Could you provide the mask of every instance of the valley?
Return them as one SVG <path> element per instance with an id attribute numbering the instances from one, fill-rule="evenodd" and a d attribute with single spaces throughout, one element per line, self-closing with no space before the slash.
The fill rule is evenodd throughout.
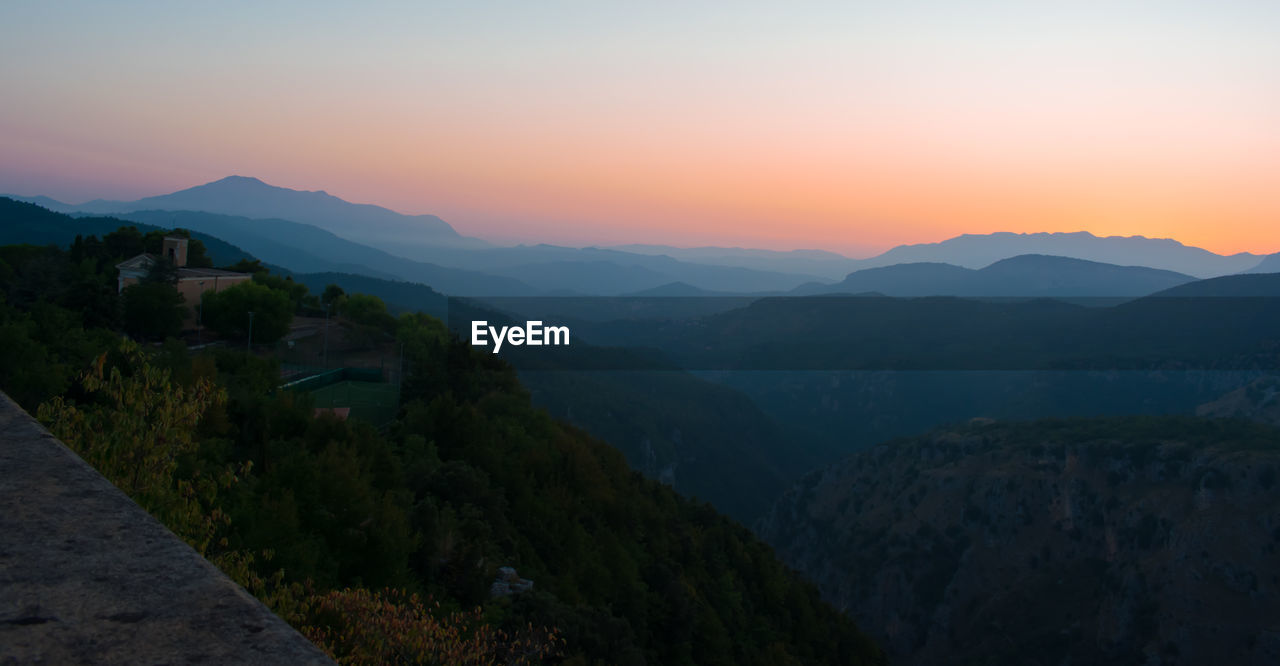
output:
<path id="1" fill-rule="evenodd" d="M 287 289 L 312 322 L 308 335 L 273 353 L 304 368 L 330 352 L 318 339 L 326 309 L 296 294 L 369 294 L 387 309 L 359 325 L 341 319 L 330 361 L 396 357 L 394 321 L 418 311 L 438 318 L 457 346 L 467 344 L 478 324 L 507 344 L 478 350 L 514 372 L 533 406 L 610 444 L 638 474 L 748 526 L 874 639 L 893 664 L 991 659 L 1058 664 L 1062 659 L 1199 661 L 1225 655 L 1240 663 L 1263 663 L 1276 652 L 1265 630 L 1275 593 L 1270 570 L 1269 479 L 1280 432 L 1239 419 L 1266 419 L 1280 355 L 1277 275 L 1251 272 L 1202 280 L 1174 271 L 1033 254 L 1007 257 L 981 269 L 927 262 L 852 269 L 840 283 L 812 282 L 837 260 L 828 256 L 679 252 L 664 257 L 655 249 L 492 248 L 471 243 L 401 256 L 306 223 L 192 211 L 123 211 L 119 217 L 69 216 L 8 199 L 0 204 L 0 242 L 62 245 L 130 224 L 151 235 L 184 225 L 216 265 L 260 266 L 259 281 Z M 563 326 L 565 346 L 515 345 L 508 335 L 531 320 Z M 456 369 L 415 370 L 412 363 L 401 381 L 415 393 L 460 380 Z M 387 406 L 356 405 L 349 413 L 394 420 Z M 595 276 L 590 295 L 572 294 L 576 271 Z M 813 273 L 770 272 L 770 268 L 816 260 Z M 1192 579 L 1177 563 L 1194 560 L 1212 576 Z M 350 402 L 350 389 L 340 385 L 324 409 Z M 1206 624 L 1205 603 L 1236 621 Z M 31 287 L 28 262 L 13 276 Z M 264 209 L 218 208 L 257 215 Z M 1223 639 L 1242 648 L 1222 653 Z M 522 612 L 560 613 L 551 606 Z"/>

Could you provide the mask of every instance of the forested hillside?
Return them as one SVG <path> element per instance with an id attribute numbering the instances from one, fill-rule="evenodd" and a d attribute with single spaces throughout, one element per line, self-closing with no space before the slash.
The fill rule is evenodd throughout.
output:
<path id="1" fill-rule="evenodd" d="M 406 368 L 400 416 L 385 429 L 314 413 L 308 394 L 279 391 L 279 363 L 269 356 L 222 349 L 191 354 L 179 339 L 145 346 L 120 340 L 132 291 L 116 297 L 112 265 L 151 242 L 144 234 L 125 230 L 103 239 L 83 238 L 67 249 L 13 246 L 0 250 L 0 385 L 78 452 L 172 529 L 337 657 L 357 664 L 406 655 L 424 663 L 534 662 L 664 664 L 876 663 L 879 652 L 849 620 L 832 609 L 744 528 L 630 469 L 620 452 L 532 407 L 513 370 L 491 355 L 474 353 L 433 318 L 412 312 L 393 318 L 371 300 L 326 294 L 339 312 L 370 331 L 371 344 L 403 345 Z M 260 272 L 242 295 L 305 306 L 314 300 L 303 285 Z M 510 595 L 498 582 L 503 566 L 533 587 Z M 185 304 L 158 297 L 146 306 L 174 311 Z M 171 288 L 157 275 L 148 293 Z"/>

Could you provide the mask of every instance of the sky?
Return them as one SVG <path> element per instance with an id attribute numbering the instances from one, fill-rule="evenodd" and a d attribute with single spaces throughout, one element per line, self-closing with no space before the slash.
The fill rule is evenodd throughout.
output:
<path id="1" fill-rule="evenodd" d="M 861 257 L 903 243 L 939 241 L 962 233 L 1065 231 L 1172 238 L 1218 252 L 1280 252 L 1280 2 L 969 2 L 709 3 L 492 2 L 290 3 L 31 2 L 7 0 L 0 9 L 0 191 L 78 203 L 92 198 L 131 199 L 173 191 L 236 174 L 412 213 L 439 214 L 462 233 L 496 240 L 576 244 L 650 243 L 827 249 Z"/>

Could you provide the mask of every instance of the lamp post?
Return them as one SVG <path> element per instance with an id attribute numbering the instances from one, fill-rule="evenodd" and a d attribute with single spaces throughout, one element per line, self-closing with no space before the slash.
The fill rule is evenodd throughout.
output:
<path id="1" fill-rule="evenodd" d="M 325 303 L 325 317 L 324 340 L 322 363 L 324 368 L 327 369 L 327 354 L 328 344 L 329 322 L 329 311 L 332 303 Z"/>
<path id="2" fill-rule="evenodd" d="M 200 297 L 198 305 L 198 346 L 202 346 L 202 321 L 204 293 L 204 281 L 199 281 L 198 284 L 200 288 Z"/>
<path id="3" fill-rule="evenodd" d="M 254 313 L 253 311 L 249 311 L 249 326 L 248 333 L 247 352 L 251 353 L 252 340 L 252 336 Z"/>

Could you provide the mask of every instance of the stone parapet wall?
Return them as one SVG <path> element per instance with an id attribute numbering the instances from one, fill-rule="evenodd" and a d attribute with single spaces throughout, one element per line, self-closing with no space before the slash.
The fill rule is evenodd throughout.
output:
<path id="1" fill-rule="evenodd" d="M 183 663 L 230 664 L 332 664 L 320 650 L 137 505 L 49 433 L 5 394 L 0 393 L 0 663 L 98 664 Z"/>

